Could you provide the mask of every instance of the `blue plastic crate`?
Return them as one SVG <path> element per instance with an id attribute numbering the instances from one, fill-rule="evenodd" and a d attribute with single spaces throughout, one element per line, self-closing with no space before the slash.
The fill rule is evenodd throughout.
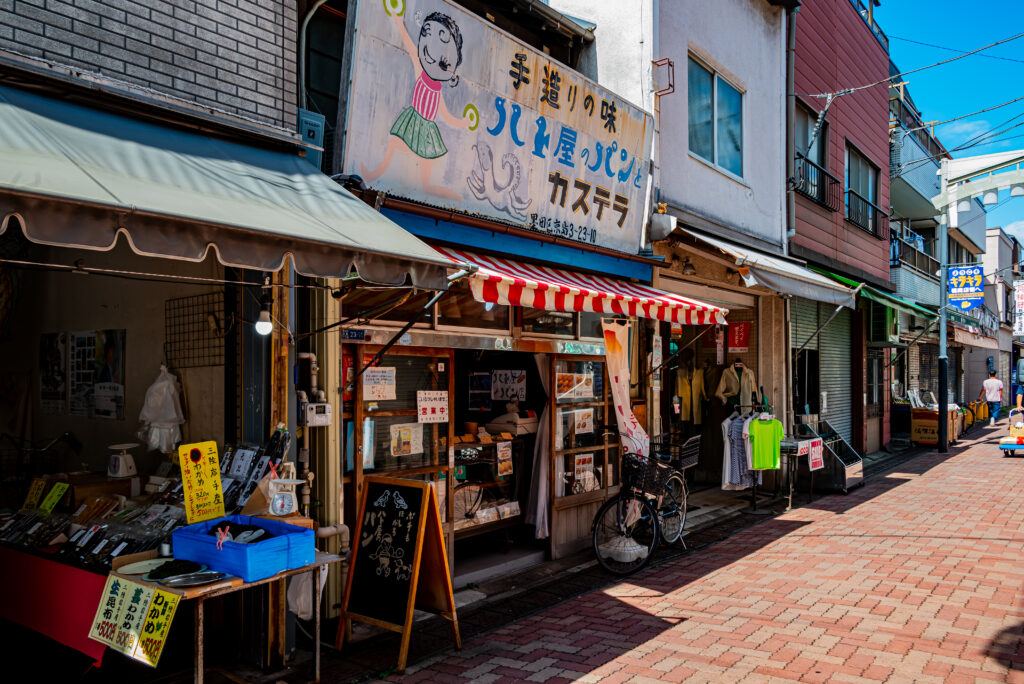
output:
<path id="1" fill-rule="evenodd" d="M 272 520 L 241 515 L 233 515 L 176 529 L 172 535 L 174 557 L 208 565 L 210 569 L 238 576 L 248 582 L 270 577 L 284 570 L 300 568 L 313 562 L 315 557 L 315 544 L 313 530 Z M 225 522 L 241 525 L 252 525 L 264 528 L 275 536 L 267 540 L 248 544 L 225 541 L 222 549 L 217 549 L 217 537 L 207 533 L 211 528 L 224 526 Z"/>

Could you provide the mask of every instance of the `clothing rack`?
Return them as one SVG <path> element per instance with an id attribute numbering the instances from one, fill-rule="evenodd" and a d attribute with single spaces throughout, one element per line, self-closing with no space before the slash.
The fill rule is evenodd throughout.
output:
<path id="1" fill-rule="evenodd" d="M 757 509 L 757 502 L 758 481 L 760 477 L 760 471 L 754 471 L 755 475 L 752 482 L 750 508 L 744 510 L 744 512 L 757 515 L 763 515 L 772 513 L 770 509 Z M 752 396 L 752 410 L 754 414 L 765 413 L 771 413 L 771 407 L 766 401 L 764 397 L 764 392 L 762 386 L 760 400 L 758 400 L 756 391 Z"/>

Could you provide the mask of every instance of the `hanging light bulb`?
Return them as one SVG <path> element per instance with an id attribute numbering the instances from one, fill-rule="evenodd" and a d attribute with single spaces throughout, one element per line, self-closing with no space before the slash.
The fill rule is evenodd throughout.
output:
<path id="1" fill-rule="evenodd" d="M 273 324 L 270 311 L 271 301 L 269 295 L 265 294 L 261 298 L 261 310 L 254 327 L 257 334 L 264 336 L 269 335 L 273 330 Z"/>

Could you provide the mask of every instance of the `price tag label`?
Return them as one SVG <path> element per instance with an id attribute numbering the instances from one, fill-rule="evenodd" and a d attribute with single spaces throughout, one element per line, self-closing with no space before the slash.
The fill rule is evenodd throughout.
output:
<path id="1" fill-rule="evenodd" d="M 809 470 L 814 471 L 824 468 L 823 449 L 823 439 L 817 438 L 810 441 L 809 452 Z"/>

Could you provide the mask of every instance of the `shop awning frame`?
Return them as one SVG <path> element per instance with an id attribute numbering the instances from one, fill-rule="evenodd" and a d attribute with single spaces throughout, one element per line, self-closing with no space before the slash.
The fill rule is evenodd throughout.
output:
<path id="1" fill-rule="evenodd" d="M 735 266 L 746 271 L 743 281 L 749 286 L 762 286 L 773 291 L 822 302 L 836 306 L 855 307 L 855 297 L 853 291 L 806 267 L 789 259 L 745 247 L 683 227 L 677 227 L 676 230 L 718 250 L 732 258 Z"/>
<path id="2" fill-rule="evenodd" d="M 828 271 L 824 269 L 819 269 L 812 266 L 815 270 L 840 283 L 857 290 L 858 294 L 868 299 L 900 312 L 930 321 L 936 320 L 938 316 L 934 311 L 898 296 L 878 289 L 866 284 Z"/>
<path id="3" fill-rule="evenodd" d="M 588 312 L 643 317 L 666 322 L 695 325 L 726 324 L 728 309 L 635 283 L 535 264 L 530 264 L 443 247 L 435 247 L 438 253 L 451 260 L 452 264 L 469 264 L 477 269 L 469 278 L 470 290 L 477 301 L 511 306 L 521 306 L 551 311 Z"/>
<path id="4" fill-rule="evenodd" d="M 76 104 L 0 84 L 0 234 L 16 220 L 30 241 L 47 245 L 109 252 L 122 238 L 136 254 L 195 262 L 204 261 L 212 251 L 223 265 L 273 273 L 290 257 L 297 273 L 313 277 L 344 278 L 354 276 L 377 285 L 411 284 L 422 289 L 445 290 L 451 262 L 340 186 L 295 153 L 260 148 Z"/>

